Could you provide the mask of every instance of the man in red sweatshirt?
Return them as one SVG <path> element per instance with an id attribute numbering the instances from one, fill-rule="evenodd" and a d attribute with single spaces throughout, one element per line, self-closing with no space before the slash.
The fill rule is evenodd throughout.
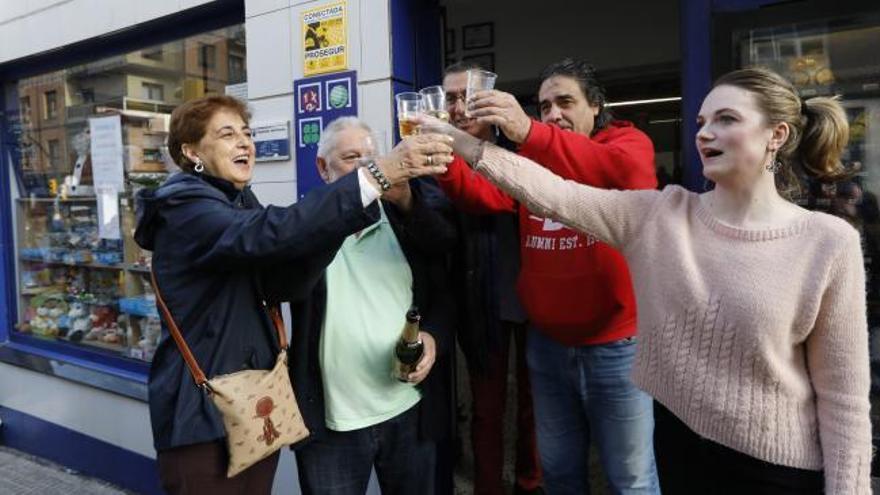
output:
<path id="1" fill-rule="evenodd" d="M 590 237 L 579 234 L 550 218 L 539 218 L 473 171 L 458 157 L 438 181 L 460 208 L 476 213 L 519 212 L 522 265 L 516 286 L 531 325 L 527 340 L 527 359 L 532 387 L 539 448 L 546 492 L 553 494 L 588 494 L 589 443 L 595 438 L 602 464 L 614 493 L 659 493 L 652 443 L 653 419 L 651 398 L 634 386 L 628 377 L 635 353 L 636 315 L 635 300 L 628 268 L 622 254 Z M 628 122 L 613 120 L 604 105 L 606 98 L 591 66 L 567 58 L 544 69 L 539 92 L 541 123 L 529 118 L 512 95 L 498 91 L 483 92 L 470 103 L 470 114 L 479 122 L 498 126 L 507 138 L 518 144 L 520 153 L 570 180 L 608 189 L 645 189 L 657 187 L 651 139 Z"/>

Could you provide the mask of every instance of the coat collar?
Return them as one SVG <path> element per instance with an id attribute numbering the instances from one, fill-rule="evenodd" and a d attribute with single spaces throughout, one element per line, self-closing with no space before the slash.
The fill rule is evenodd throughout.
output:
<path id="1" fill-rule="evenodd" d="M 250 186 L 248 185 L 241 190 L 237 189 L 233 183 L 227 180 L 218 177 L 203 173 L 191 173 L 196 177 L 204 181 L 222 192 L 226 196 L 228 200 L 234 203 L 239 199 L 246 201 L 248 200 L 250 195 L 244 193 L 250 190 Z"/>

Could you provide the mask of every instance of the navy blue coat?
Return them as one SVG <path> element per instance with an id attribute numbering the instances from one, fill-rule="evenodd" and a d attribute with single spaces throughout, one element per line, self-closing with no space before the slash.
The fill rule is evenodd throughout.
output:
<path id="1" fill-rule="evenodd" d="M 262 299 L 287 300 L 309 294 L 345 237 L 379 220 L 378 205 L 363 208 L 356 174 L 351 174 L 332 184 L 314 190 L 290 207 L 262 207 L 248 187 L 239 191 L 229 182 L 208 176 L 179 173 L 154 190 L 142 190 L 138 196 L 138 222 L 135 238 L 140 247 L 153 251 L 153 266 L 161 292 L 199 365 L 209 378 L 245 369 L 270 369 L 279 353 L 277 337 L 261 303 Z M 155 448 L 160 451 L 178 446 L 210 441 L 225 437 L 222 420 L 208 397 L 195 384 L 163 322 L 163 336 L 152 363 L 149 378 L 149 403 Z"/>
<path id="2" fill-rule="evenodd" d="M 406 215 L 392 205 L 384 202 L 386 214 L 410 266 L 413 277 L 413 299 L 422 314 L 421 328 L 432 334 L 437 344 L 437 359 L 426 379 L 419 384 L 423 397 L 418 406 L 420 438 L 432 441 L 445 439 L 451 431 L 455 401 L 453 396 L 452 371 L 456 310 L 450 283 L 448 258 L 457 241 L 457 230 L 453 208 L 432 179 L 411 180 L 413 207 Z M 314 288 L 308 298 L 291 303 L 293 322 L 291 361 L 292 380 L 302 415 L 312 436 L 300 445 L 307 445 L 310 440 L 320 437 L 326 431 L 323 386 L 319 360 L 319 343 L 327 302 L 326 281 L 322 279 Z"/>

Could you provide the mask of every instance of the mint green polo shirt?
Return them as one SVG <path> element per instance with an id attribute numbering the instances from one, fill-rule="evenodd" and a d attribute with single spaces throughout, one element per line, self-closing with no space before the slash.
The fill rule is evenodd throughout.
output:
<path id="1" fill-rule="evenodd" d="M 324 388 L 326 427 L 336 431 L 349 431 L 374 425 L 396 416 L 414 406 L 421 398 L 420 391 L 410 384 L 400 382 L 391 376 L 393 351 L 405 322 L 405 314 L 412 303 L 412 272 L 383 209 L 380 221 L 347 238 L 327 270 L 327 309 L 320 342 L 320 361 Z"/>

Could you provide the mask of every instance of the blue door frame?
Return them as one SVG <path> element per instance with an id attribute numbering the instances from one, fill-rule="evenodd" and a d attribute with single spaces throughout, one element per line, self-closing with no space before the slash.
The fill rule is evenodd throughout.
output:
<path id="1" fill-rule="evenodd" d="M 682 130 L 683 186 L 691 190 L 700 192 L 705 191 L 708 185 L 702 175 L 702 167 L 693 142 L 697 131 L 695 122 L 702 100 L 709 91 L 713 78 L 713 53 L 714 49 L 712 37 L 713 18 L 715 14 L 746 11 L 779 2 L 779 0 L 681 0 L 681 9 L 682 99 Z"/>

